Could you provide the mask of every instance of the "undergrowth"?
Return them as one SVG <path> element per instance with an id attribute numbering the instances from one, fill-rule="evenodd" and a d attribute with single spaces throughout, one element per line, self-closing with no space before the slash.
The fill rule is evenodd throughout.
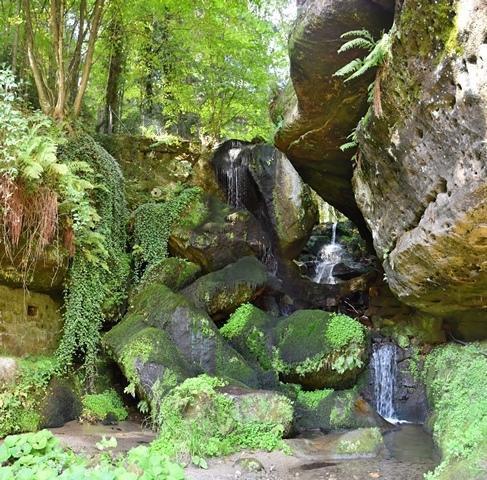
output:
<path id="1" fill-rule="evenodd" d="M 56 363 L 55 359 L 48 357 L 41 357 L 37 358 L 19 360 L 19 370 L 17 376 L 10 381 L 5 381 L 0 387 L 0 438 L 13 433 L 37 430 L 41 421 L 40 408 L 40 404 L 44 397 L 50 380 L 56 368 Z"/>
<path id="2" fill-rule="evenodd" d="M 454 469 L 457 463 L 463 463 L 462 469 L 457 472 L 458 478 L 481 478 L 481 462 L 485 460 L 485 452 L 487 452 L 487 384 L 486 380 L 487 364 L 486 352 L 480 345 L 472 344 L 465 347 L 451 344 L 436 348 L 427 358 L 425 364 L 425 381 L 428 397 L 434 413 L 433 420 L 433 434 L 442 454 L 442 461 L 438 468 L 427 476 L 427 480 L 438 480 L 444 478 L 452 478 L 447 475 L 443 476 L 449 469 Z"/>
<path id="3" fill-rule="evenodd" d="M 184 472 L 181 466 L 156 453 L 151 447 L 139 446 L 129 451 L 126 455 L 115 457 L 105 454 L 99 457 L 96 462 L 86 456 L 74 453 L 61 447 L 59 440 L 48 430 L 43 430 L 36 433 L 8 436 L 0 447 L 0 480 L 50 480 L 54 479 L 73 480 L 184 480 Z"/>
<path id="4" fill-rule="evenodd" d="M 225 386 L 226 382 L 218 378 L 202 375 L 187 380 L 172 390 L 170 394 L 163 398 L 154 420 L 159 429 L 159 438 L 153 444 L 156 451 L 185 462 L 191 461 L 199 465 L 202 458 L 230 454 L 245 448 L 271 451 L 278 448 L 287 449 L 281 439 L 284 433 L 282 424 L 273 422 L 245 422 L 240 419 L 231 398 L 218 390 Z M 284 412 L 285 421 L 292 419 L 292 408 L 289 403 L 288 412 Z"/>
<path id="5" fill-rule="evenodd" d="M 88 394 L 83 396 L 82 401 L 83 410 L 81 416 L 82 419 L 92 423 L 103 421 L 111 414 L 117 421 L 122 421 L 127 418 L 128 414 L 122 400 L 115 390 L 111 389 L 97 394 Z"/>

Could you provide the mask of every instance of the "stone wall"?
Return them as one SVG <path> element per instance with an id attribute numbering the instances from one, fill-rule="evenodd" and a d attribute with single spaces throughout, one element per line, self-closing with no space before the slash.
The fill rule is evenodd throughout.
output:
<path id="1" fill-rule="evenodd" d="M 60 302 L 45 294 L 32 292 L 21 289 L 16 289 L 0 285 L 0 354 L 12 356 L 35 355 L 48 354 L 53 352 L 57 346 L 62 327 L 62 320 L 60 310 Z"/>

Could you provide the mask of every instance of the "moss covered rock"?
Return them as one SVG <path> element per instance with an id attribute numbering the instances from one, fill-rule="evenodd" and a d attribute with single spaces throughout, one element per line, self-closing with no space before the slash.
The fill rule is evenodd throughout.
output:
<path id="1" fill-rule="evenodd" d="M 220 329 L 220 333 L 231 343 L 233 347 L 243 355 L 249 361 L 259 364 L 264 369 L 269 371 L 272 367 L 273 337 L 272 330 L 277 320 L 262 310 L 249 303 L 240 306 L 230 317 L 225 325 Z"/>
<path id="2" fill-rule="evenodd" d="M 361 397 L 356 388 L 348 390 L 336 391 L 329 389 L 306 391 L 298 388 L 295 403 L 295 411 L 294 426 L 297 431 L 304 431 L 318 428 L 325 432 L 344 429 L 372 427 L 383 426 L 385 423 L 376 413 L 372 407 Z"/>
<path id="3" fill-rule="evenodd" d="M 125 375 L 143 397 L 151 399 L 155 396 L 162 396 L 169 388 L 178 384 L 186 378 L 202 372 L 230 379 L 242 384 L 255 387 L 260 384 L 259 374 L 224 339 L 213 322 L 203 310 L 197 308 L 184 296 L 173 292 L 166 287 L 156 283 L 152 283 L 145 286 L 133 297 L 129 312 L 124 319 L 105 335 L 104 344 L 112 357 L 120 366 Z"/>
<path id="4" fill-rule="evenodd" d="M 203 376 L 189 379 L 174 389 L 162 402 L 154 422 L 160 429 L 160 437 L 153 444 L 154 449 L 164 454 L 188 460 L 200 457 L 229 454 L 245 448 L 249 449 L 272 450 L 276 448 L 283 448 L 282 437 L 290 427 L 293 414 L 292 404 L 286 397 L 274 392 L 257 391 L 229 386 L 227 382 L 219 378 Z"/>
<path id="5" fill-rule="evenodd" d="M 301 310 L 281 320 L 276 328 L 276 343 L 273 363 L 274 367 L 285 381 L 300 384 L 308 388 L 317 389 L 326 387 L 337 388 L 344 388 L 352 386 L 363 368 L 367 349 L 367 342 L 364 329 L 359 322 L 345 315 L 334 314 L 318 310 Z"/>
<path id="6" fill-rule="evenodd" d="M 164 285 L 174 291 L 180 290 L 195 281 L 201 273 L 201 266 L 180 258 L 174 257 L 170 257 L 161 260 L 157 263 L 146 270 L 139 286 L 138 291 L 146 285 L 150 283 L 154 283 Z"/>
<path id="7" fill-rule="evenodd" d="M 253 300 L 262 291 L 266 284 L 267 280 L 267 274 L 264 265 L 258 261 L 255 257 L 244 257 L 236 262 L 220 270 L 208 274 L 200 278 L 183 290 L 183 294 L 194 303 L 197 307 L 205 310 L 211 316 L 228 314 L 234 311 L 237 307 L 246 302 Z"/>
<path id="8" fill-rule="evenodd" d="M 216 197 L 204 194 L 200 194 L 179 220 L 172 230 L 169 240 L 169 248 L 171 253 L 200 265 L 207 272 L 220 269 L 246 256 L 257 256 L 262 250 L 262 246 L 266 244 L 266 237 L 258 221 L 248 211 L 236 210 L 222 202 Z"/>
<path id="9" fill-rule="evenodd" d="M 458 478 L 469 480 L 479 480 L 487 477 L 487 385 L 485 378 L 487 367 L 487 342 L 465 346 L 450 344 L 437 347 L 429 354 L 425 363 L 424 379 L 431 408 L 431 414 L 428 424 L 432 428 L 434 439 L 439 447 L 442 455 L 442 462 L 431 476 L 431 480 L 451 480 Z"/>

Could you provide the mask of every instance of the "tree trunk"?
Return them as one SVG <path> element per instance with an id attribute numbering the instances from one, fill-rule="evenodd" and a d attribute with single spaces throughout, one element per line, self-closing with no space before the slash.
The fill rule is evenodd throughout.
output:
<path id="1" fill-rule="evenodd" d="M 80 115 L 83 98 L 87 87 L 92 65 L 95 46 L 96 41 L 101 20 L 103 14 L 104 0 L 96 0 L 93 13 L 93 18 L 88 43 L 87 51 L 85 61 L 83 67 L 81 79 L 77 94 L 74 101 L 73 115 L 76 119 Z"/>
<path id="2" fill-rule="evenodd" d="M 117 129 L 119 105 L 120 101 L 120 84 L 124 63 L 124 46 L 123 35 L 124 37 L 123 27 L 119 19 L 115 18 L 110 25 L 110 29 L 109 40 L 112 46 L 112 50 L 110 58 L 107 85 L 105 99 L 105 108 L 101 127 L 101 131 L 108 134 L 114 133 Z"/>

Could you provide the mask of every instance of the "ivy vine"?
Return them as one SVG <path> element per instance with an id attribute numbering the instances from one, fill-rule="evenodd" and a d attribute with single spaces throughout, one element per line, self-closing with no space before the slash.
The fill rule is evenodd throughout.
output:
<path id="1" fill-rule="evenodd" d="M 59 149 L 59 157 L 68 164 L 83 161 L 90 165 L 92 171 L 86 172 L 86 179 L 95 186 L 90 199 L 96 209 L 98 217 L 95 225 L 88 225 L 76 233 L 76 251 L 65 287 L 64 331 L 57 353 L 60 364 L 64 366 L 71 365 L 76 354 L 81 353 L 84 357 L 84 365 L 87 378 L 93 378 L 101 328 L 107 311 L 114 308 L 124 297 L 130 269 L 126 246 L 127 241 L 126 226 L 128 216 L 124 193 L 124 182 L 122 173 L 116 161 L 90 137 L 83 135 L 74 139 Z"/>

